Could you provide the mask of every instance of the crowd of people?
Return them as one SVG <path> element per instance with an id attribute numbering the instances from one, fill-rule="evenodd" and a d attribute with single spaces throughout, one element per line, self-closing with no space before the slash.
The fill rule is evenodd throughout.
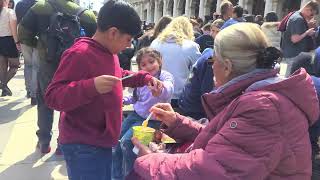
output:
<path id="1" fill-rule="evenodd" d="M 319 13 L 319 3 L 314 0 L 309 1 L 299 10 L 291 12 L 281 19 L 273 12 L 268 12 L 265 17 L 258 15 L 253 18 L 240 6 L 225 0 L 221 3 L 220 10 L 221 14 L 214 13 L 213 19 L 203 22 L 200 18 L 176 17 L 163 16 L 154 26 L 143 25 L 140 17 L 128 2 L 110 0 L 102 6 L 98 14 L 82 8 L 71 0 L 22 0 L 15 6 L 13 1 L 0 0 L 0 80 L 1 96 L 13 96 L 7 83 L 13 78 L 20 66 L 20 51 L 24 57 L 26 96 L 31 99 L 31 105 L 37 105 L 38 129 L 36 133 L 38 139 L 37 148 L 42 153 L 49 153 L 54 110 L 60 111 L 58 146 L 55 155 L 63 155 L 66 162 L 69 180 L 100 180 L 149 179 L 158 180 L 181 179 L 212 179 L 227 180 L 231 179 L 254 180 L 262 179 L 315 180 L 320 178 L 320 116 L 318 95 L 320 95 L 320 38 L 318 25 L 315 18 Z M 134 137 L 132 127 L 140 125 L 151 114 L 148 126 L 168 135 L 176 140 L 175 148 L 166 153 L 153 150 Z M 133 103 L 133 111 L 125 116 L 122 111 L 123 107 Z M 130 96 L 123 97 L 123 87 L 130 87 L 134 90 Z M 131 60 L 134 56 L 139 72 L 131 71 Z"/>

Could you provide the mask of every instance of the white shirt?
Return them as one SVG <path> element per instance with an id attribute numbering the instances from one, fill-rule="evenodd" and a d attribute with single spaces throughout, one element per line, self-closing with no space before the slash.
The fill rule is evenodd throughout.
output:
<path id="1" fill-rule="evenodd" d="M 3 8 L 0 15 L 0 37 L 8 36 L 12 36 L 12 33 L 10 27 L 10 21 L 17 20 L 15 12 L 13 9 L 5 8 Z"/>

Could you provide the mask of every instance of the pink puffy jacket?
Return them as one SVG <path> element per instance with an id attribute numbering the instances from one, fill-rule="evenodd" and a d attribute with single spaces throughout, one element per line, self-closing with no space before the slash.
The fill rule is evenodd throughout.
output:
<path id="1" fill-rule="evenodd" d="M 221 88 L 203 96 L 203 104 L 211 121 L 206 127 L 178 114 L 178 120 L 173 128 L 166 130 L 173 138 L 187 141 L 194 140 L 193 148 L 190 152 L 181 154 L 173 154 L 155 153 L 140 157 L 136 161 L 134 166 L 135 172 L 144 179 L 161 180 L 278 180 L 310 180 L 311 174 L 311 146 L 309 140 L 308 128 L 317 119 L 319 114 L 318 99 L 311 78 L 302 68 L 288 79 L 282 80 L 276 77 L 276 71 L 258 71 L 241 76 L 230 82 Z"/>

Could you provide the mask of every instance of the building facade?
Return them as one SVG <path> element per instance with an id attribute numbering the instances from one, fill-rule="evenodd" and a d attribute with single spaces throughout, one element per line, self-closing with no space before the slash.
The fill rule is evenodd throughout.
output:
<path id="1" fill-rule="evenodd" d="M 170 16 L 175 17 L 183 15 L 189 17 L 199 17 L 203 19 L 212 18 L 213 11 L 220 13 L 220 5 L 223 0 L 126 0 L 131 3 L 139 14 L 141 19 L 149 23 L 156 23 L 162 16 L 166 15 Z M 293 10 L 297 10 L 307 2 L 310 0 L 229 0 L 235 5 L 240 5 L 250 13 L 248 14 L 258 14 L 265 15 L 267 12 L 274 11 L 278 13 L 279 17 L 282 17 L 289 12 Z"/>

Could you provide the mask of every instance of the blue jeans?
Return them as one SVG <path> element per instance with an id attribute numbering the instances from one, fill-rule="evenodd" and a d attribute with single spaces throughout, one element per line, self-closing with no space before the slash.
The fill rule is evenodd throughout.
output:
<path id="1" fill-rule="evenodd" d="M 145 119 L 140 116 L 135 112 L 132 112 L 123 122 L 120 137 L 119 144 L 113 149 L 112 166 L 112 176 L 114 179 L 121 180 L 131 172 L 133 168 L 134 162 L 137 157 L 132 151 L 133 147 L 131 140 L 133 133 L 132 127 L 135 126 L 140 126 Z M 148 127 L 151 127 L 158 130 L 161 123 L 160 121 L 150 120 L 148 123 Z"/>
<path id="2" fill-rule="evenodd" d="M 39 69 L 39 58 L 38 51 L 37 49 L 24 44 L 21 44 L 21 50 L 24 58 L 24 62 L 25 66 L 24 68 L 25 84 L 27 92 L 29 92 L 31 97 L 36 98 L 38 84 L 37 86 L 37 73 Z"/>
<path id="3" fill-rule="evenodd" d="M 110 180 L 111 178 L 112 148 L 103 148 L 90 145 L 80 144 L 61 144 L 61 149 L 64 156 L 65 162 L 66 160 L 67 169 L 69 180 Z"/>

